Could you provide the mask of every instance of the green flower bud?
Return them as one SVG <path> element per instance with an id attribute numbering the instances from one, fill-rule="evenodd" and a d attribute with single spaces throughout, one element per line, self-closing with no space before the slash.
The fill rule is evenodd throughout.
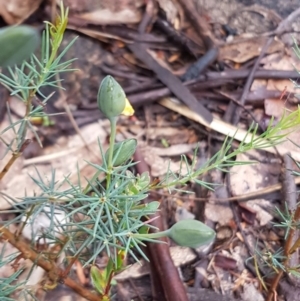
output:
<path id="1" fill-rule="evenodd" d="M 187 220 L 182 220 L 173 225 L 167 232 L 167 236 L 171 238 L 174 242 L 181 246 L 184 246 L 194 248 L 207 244 L 213 241 L 215 237 L 215 231 L 201 222 L 196 220 L 186 219 Z"/>
<path id="2" fill-rule="evenodd" d="M 102 81 L 98 92 L 97 101 L 98 107 L 106 117 L 110 119 L 119 115 L 124 111 L 126 104 L 126 96 L 123 89 L 119 84 L 113 77 L 108 75 Z"/>
<path id="3" fill-rule="evenodd" d="M 4 28 L 0 30 L 0 66 L 3 67 L 13 66 L 13 65 L 22 63 L 24 60 L 29 58 L 31 54 L 35 51 L 40 42 L 40 38 L 38 32 L 34 28 L 27 26 L 21 25 L 23 26 L 9 26 Z"/>
<path id="4" fill-rule="evenodd" d="M 121 165 L 130 159 L 135 152 L 136 150 L 137 144 L 137 140 L 133 138 L 131 139 L 127 139 L 121 142 L 116 143 L 114 144 L 113 157 L 113 166 L 116 167 Z M 108 149 L 105 154 L 105 158 L 107 162 L 108 161 L 109 153 L 109 149 Z"/>

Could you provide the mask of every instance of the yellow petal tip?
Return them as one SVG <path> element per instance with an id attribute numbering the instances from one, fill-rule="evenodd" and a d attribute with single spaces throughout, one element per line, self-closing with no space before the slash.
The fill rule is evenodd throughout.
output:
<path id="1" fill-rule="evenodd" d="M 125 107 L 122 113 L 122 115 L 128 116 L 132 116 L 134 113 L 135 112 L 128 99 L 127 98 L 125 99 L 126 103 Z"/>

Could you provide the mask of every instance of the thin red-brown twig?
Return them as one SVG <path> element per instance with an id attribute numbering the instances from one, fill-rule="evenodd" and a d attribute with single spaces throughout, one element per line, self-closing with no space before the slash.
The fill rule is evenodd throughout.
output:
<path id="1" fill-rule="evenodd" d="M 18 152 L 14 152 L 9 160 L 0 172 L 0 181 L 2 180 L 9 170 L 14 163 L 22 154 L 22 153 L 26 147 L 30 144 L 31 140 L 30 139 L 26 139 L 21 147 L 20 151 Z"/>
<path id="2" fill-rule="evenodd" d="M 94 293 L 89 289 L 87 289 L 68 277 L 63 277 L 64 271 L 56 266 L 54 262 L 47 260 L 42 254 L 38 253 L 32 249 L 30 247 L 27 243 L 20 238 L 16 238 L 14 234 L 7 229 L 3 227 L 0 229 L 1 239 L 7 241 L 21 252 L 24 259 L 29 259 L 37 265 L 44 269 L 48 274 L 48 279 L 56 283 L 63 283 L 70 288 L 79 295 L 85 298 L 90 301 L 97 301 L 101 300 L 101 296 Z"/>
<path id="3" fill-rule="evenodd" d="M 289 263 L 290 251 L 291 247 L 292 249 L 293 241 L 296 230 L 295 228 L 291 228 L 288 235 L 286 242 L 285 240 L 284 250 L 284 254 L 285 258 L 286 258 L 282 264 L 286 267 Z M 270 287 L 267 299 L 267 301 L 272 301 L 274 296 L 276 295 L 276 291 L 280 280 L 282 277 L 284 273 L 285 272 L 281 269 L 278 273 L 273 279 Z M 293 217 L 293 219 L 294 223 L 299 222 L 300 218 L 300 206 L 298 206 Z"/>
<path id="4" fill-rule="evenodd" d="M 178 273 L 177 269 L 174 264 L 170 255 L 169 247 L 167 244 L 159 243 L 147 243 L 148 256 L 150 261 L 151 274 L 152 282 L 152 287 L 155 283 L 154 299 L 162 301 L 188 301 L 187 293 L 181 280 Z M 139 174 L 148 171 L 149 173 L 149 167 L 145 162 L 138 149 L 134 157 L 135 161 L 139 162 L 137 165 L 137 170 Z M 157 211 L 156 215 L 160 218 L 154 218 L 151 223 L 153 226 L 163 230 L 163 225 L 161 213 Z M 151 200 L 147 198 L 146 202 Z M 165 241 L 167 239 L 162 239 Z"/>
<path id="5" fill-rule="evenodd" d="M 261 60 L 265 54 L 267 50 L 271 44 L 273 40 L 276 35 L 281 35 L 285 30 L 288 24 L 292 22 L 300 13 L 300 8 L 290 14 L 287 18 L 281 21 L 277 28 L 274 32 L 274 36 L 272 36 L 266 40 L 266 41 L 262 48 L 261 52 L 254 65 L 248 77 L 244 87 L 242 95 L 240 101 L 243 106 L 244 104 L 254 79 L 254 75 L 259 66 Z M 239 120 L 241 113 L 241 108 L 237 108 L 237 109 L 234 114 L 232 123 L 235 125 L 239 122 Z"/>
<path id="6" fill-rule="evenodd" d="M 214 48 L 214 39 L 208 23 L 204 17 L 199 15 L 199 14 L 195 5 L 194 1 L 188 0 L 179 0 L 178 2 L 180 3 L 193 27 L 194 27 L 197 34 L 199 35 L 203 42 L 205 46 L 206 50 L 208 50 L 212 48 Z"/>

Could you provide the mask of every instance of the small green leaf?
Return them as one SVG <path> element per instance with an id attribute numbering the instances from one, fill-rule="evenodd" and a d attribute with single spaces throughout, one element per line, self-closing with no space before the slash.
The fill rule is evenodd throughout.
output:
<path id="1" fill-rule="evenodd" d="M 137 144 L 137 140 L 133 138 L 131 139 L 127 139 L 121 142 L 116 143 L 114 144 L 113 153 L 113 166 L 116 167 L 121 165 L 125 163 L 132 157 L 136 150 Z M 109 149 L 108 149 L 105 155 L 106 162 L 107 160 L 108 162 L 109 153 Z"/>
<path id="2" fill-rule="evenodd" d="M 137 184 L 140 188 L 140 190 L 144 189 L 145 188 L 149 185 L 151 180 L 150 177 L 149 172 L 147 171 L 143 173 L 141 174 L 143 175 L 138 175 L 137 178 L 138 179 Z"/>
<path id="3" fill-rule="evenodd" d="M 300 278 L 300 271 L 299 273 L 296 269 L 292 268 L 288 270 L 288 272 L 298 278 Z"/>
<path id="4" fill-rule="evenodd" d="M 147 202 L 146 207 L 148 211 L 152 211 L 156 212 L 158 209 L 160 205 L 160 202 L 156 201 L 153 201 L 148 203 Z"/>
<path id="5" fill-rule="evenodd" d="M 165 148 L 169 147 L 169 144 L 165 138 L 163 138 L 161 139 L 161 143 Z"/>
<path id="6" fill-rule="evenodd" d="M 149 230 L 149 227 L 145 225 L 144 225 L 138 229 L 138 233 L 141 234 L 148 234 Z"/>
<path id="7" fill-rule="evenodd" d="M 116 271 L 119 271 L 123 269 L 125 257 L 126 252 L 123 250 L 119 250 L 117 255 L 116 266 Z"/>
<path id="8" fill-rule="evenodd" d="M 108 284 L 108 282 L 112 273 L 114 272 L 114 263 L 111 258 L 110 258 L 105 269 L 105 276 L 106 284 Z"/>
<path id="9" fill-rule="evenodd" d="M 96 266 L 92 266 L 90 272 L 91 277 L 93 285 L 98 292 L 102 295 L 103 295 L 105 290 L 106 284 L 105 278 L 103 274 Z"/>

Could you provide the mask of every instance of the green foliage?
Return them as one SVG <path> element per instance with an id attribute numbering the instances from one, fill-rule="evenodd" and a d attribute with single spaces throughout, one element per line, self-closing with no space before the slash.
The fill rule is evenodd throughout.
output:
<path id="1" fill-rule="evenodd" d="M 10 297 L 11 294 L 22 285 L 22 283 L 16 284 L 15 283 L 19 276 L 22 272 L 22 269 L 19 270 L 13 273 L 9 277 L 5 278 L 0 278 L 0 300 L 7 301 L 14 301 Z M 0 251 L 0 268 L 12 263 L 17 257 L 18 254 L 11 254 L 8 256 L 4 256 L 4 254 L 6 250 L 7 244 L 4 244 L 1 250 Z"/>
<path id="2" fill-rule="evenodd" d="M 100 85 L 97 102 L 100 109 L 109 120 L 111 125 L 110 144 L 108 150 L 104 152 L 99 142 L 99 148 L 102 158 L 102 164 L 88 163 L 94 170 L 94 175 L 87 180 L 87 185 L 82 185 L 79 169 L 77 173 L 77 184 L 72 183 L 69 176 L 57 180 L 55 169 L 48 180 L 36 169 L 36 176 L 31 178 L 40 191 L 31 196 L 25 194 L 21 202 L 12 196 L 2 195 L 13 207 L 5 213 L 13 213 L 17 216 L 9 221 L 1 221 L 0 238 L 11 242 L 15 239 L 14 244 L 19 251 L 17 255 L 6 258 L 1 257 L 0 265 L 7 265 L 15 261 L 19 255 L 24 258 L 35 258 L 34 263 L 43 267 L 52 276 L 53 288 L 60 281 L 66 278 L 74 261 L 78 260 L 86 267 L 91 266 L 91 276 L 94 287 L 100 296 L 100 300 L 108 300 L 114 274 L 123 269 L 125 256 L 131 255 L 137 262 L 141 257 L 147 259 L 142 247 L 148 242 L 159 242 L 158 237 L 168 236 L 178 244 L 195 248 L 201 245 L 211 243 L 215 237 L 215 231 L 198 221 L 188 220 L 179 222 L 166 231 L 160 232 L 148 222 L 159 209 L 159 202 L 155 201 L 148 203 L 143 202 L 151 190 L 160 188 L 179 189 L 188 182 L 193 181 L 212 189 L 212 184 L 201 181 L 197 177 L 213 169 L 227 170 L 232 166 L 253 163 L 236 161 L 235 157 L 239 154 L 255 148 L 261 149 L 281 143 L 287 134 L 281 131 L 292 130 L 299 124 L 300 110 L 284 116 L 277 124 L 271 123 L 265 132 L 256 137 L 257 126 L 253 125 L 249 130 L 250 143 L 245 138 L 236 150 L 232 150 L 233 139 L 226 138 L 221 150 L 210 159 L 200 169 L 196 169 L 196 152 L 191 163 L 183 156 L 181 166 L 186 168 L 187 172 L 174 173 L 168 170 L 166 176 L 158 183 L 151 183 L 149 174 L 136 175 L 129 170 L 136 164 L 130 160 L 137 147 L 137 139 L 130 139 L 115 143 L 117 118 L 122 113 L 132 112 L 122 88 L 113 77 L 107 76 Z M 42 55 L 40 59 L 33 54 L 29 60 L 22 62 L 20 66 L 8 67 L 10 76 L 0 73 L 0 82 L 10 90 L 12 95 L 16 95 L 27 109 L 25 115 L 19 121 L 12 121 L 9 104 L 7 108 L 11 124 L 0 133 L 0 140 L 12 154 L 14 160 L 21 154 L 27 141 L 27 131 L 31 130 L 41 144 L 31 120 L 45 116 L 44 108 L 52 95 L 44 96 L 41 89 L 46 86 L 60 87 L 59 73 L 72 71 L 70 66 L 74 59 L 66 61 L 61 60 L 75 40 L 59 52 L 67 22 L 68 11 L 61 5 L 61 14 L 53 25 L 46 21 L 46 28 L 42 36 Z M 16 291 L 32 293 L 26 286 L 26 282 L 15 284 L 22 270 L 18 270 L 6 279 L 0 279 L 0 297 L 8 301 L 11 293 Z M 110 257 L 107 266 L 101 271 L 96 265 L 96 261 L 103 251 Z M 37 251 L 35 247 L 45 242 L 54 249 L 50 252 L 44 252 L 36 258 Z M 1 136 L 11 129 L 15 135 L 14 141 L 7 141 Z M 11 223 L 17 223 L 21 226 L 16 233 L 9 233 L 8 228 Z M 59 270 L 55 261 L 64 253 L 63 271 Z M 24 237 L 30 240 L 30 244 L 18 245 Z M 39 104 L 33 105 L 33 99 L 38 96 L 41 100 Z M 0 174 L 0 180 L 4 177 L 8 168 L 4 168 Z"/>
<path id="3" fill-rule="evenodd" d="M 200 185 L 204 186 L 213 191 L 213 184 L 204 182 L 204 181 L 198 179 L 201 175 L 205 174 L 211 170 L 216 169 L 226 172 L 233 166 L 256 163 L 253 161 L 238 161 L 235 159 L 238 155 L 254 149 L 263 149 L 278 145 L 284 141 L 290 132 L 295 130 L 300 124 L 300 107 L 296 111 L 284 115 L 276 124 L 272 118 L 266 130 L 261 135 L 256 135 L 258 130 L 258 125 L 253 123 L 249 129 L 243 140 L 235 150 L 232 150 L 232 145 L 235 137 L 229 138 L 227 136 L 220 150 L 213 156 L 200 168 L 196 169 L 197 158 L 196 151 L 191 164 L 189 164 L 187 158 L 183 155 L 179 172 L 176 174 L 170 170 L 168 170 L 166 177 L 158 184 L 151 188 L 156 189 L 174 187 L 179 185 L 183 185 L 190 181 L 194 181 Z M 183 174 L 182 170 L 187 170 L 187 172 Z M 250 141 L 248 141 L 250 136 Z"/>
<path id="4" fill-rule="evenodd" d="M 109 300 L 109 296 L 110 290 L 112 283 L 112 279 L 116 272 L 122 271 L 124 269 L 123 264 L 124 266 L 124 251 L 119 251 L 117 255 L 117 263 L 116 267 L 111 259 L 109 259 L 109 260 L 105 268 L 106 269 L 100 270 L 98 267 L 94 266 L 91 267 L 91 277 L 94 288 L 98 291 L 99 294 L 103 296 L 103 301 L 108 300 Z"/>
<path id="5" fill-rule="evenodd" d="M 275 223 L 273 223 L 274 227 L 281 228 L 284 230 L 285 234 L 284 239 L 286 240 L 288 236 L 290 229 L 296 227 L 294 226 L 298 227 L 297 226 L 293 220 L 291 213 L 290 213 L 286 203 L 285 204 L 285 208 L 284 210 L 280 210 L 277 206 L 275 210 L 276 211 L 275 214 L 276 214 L 280 221 Z"/>
<path id="6" fill-rule="evenodd" d="M 283 247 L 276 250 L 275 251 L 266 247 L 263 251 L 256 247 L 254 256 L 252 257 L 255 261 L 257 274 L 263 287 L 268 293 L 268 300 L 272 299 L 279 283 L 284 273 L 288 274 L 289 276 L 300 277 L 299 270 L 300 266 L 291 266 L 292 261 L 291 258 L 300 247 L 300 239 L 297 234 L 300 228 L 300 212 L 299 201 L 297 205 L 293 210 L 289 210 L 287 203 L 284 204 L 284 208 L 276 208 L 275 211 L 276 222 L 273 222 L 273 227 L 280 228 L 284 231 Z M 273 127 L 269 132 L 271 133 L 282 130 L 286 132 L 297 127 L 299 120 L 299 107 L 298 110 L 290 114 L 287 120 L 285 115 L 275 127 Z M 269 290 L 260 274 L 258 266 L 262 267 L 266 267 L 267 271 L 264 276 L 266 277 L 272 275 L 272 280 Z M 278 140 L 284 138 L 284 134 L 278 133 Z M 300 175 L 299 171 L 293 170 L 292 174 L 298 176 Z M 295 161 L 298 168 L 300 167 L 299 163 Z"/>
<path id="7" fill-rule="evenodd" d="M 113 151 L 113 157 L 112 161 L 113 167 L 116 167 L 121 165 L 128 161 L 133 155 L 135 153 L 137 145 L 137 140 L 132 138 L 131 139 L 127 139 L 121 142 L 115 143 Z M 110 149 L 108 149 L 105 155 L 105 158 L 108 162 L 110 151 Z"/>
<path id="8" fill-rule="evenodd" d="M 0 140 L 6 145 L 7 149 L 15 153 L 21 152 L 24 146 L 26 134 L 28 130 L 32 131 L 38 142 L 42 145 L 38 135 L 32 123 L 36 118 L 41 118 L 48 117 L 44 110 L 52 95 L 44 96 L 41 90 L 44 86 L 60 87 L 58 84 L 60 81 L 58 74 L 62 72 L 69 72 L 74 70 L 69 68 L 74 59 L 62 62 L 62 58 L 74 43 L 75 39 L 58 55 L 59 47 L 62 41 L 67 22 L 67 15 L 68 11 L 64 11 L 62 6 L 61 16 L 57 17 L 57 21 L 55 25 L 47 22 L 46 27 L 42 35 L 42 40 L 41 51 L 42 55 L 40 59 L 32 53 L 30 60 L 22 62 L 21 66 L 8 67 L 9 75 L 5 75 L 4 73 L 0 73 L 0 83 L 9 89 L 11 95 L 15 95 L 24 103 L 26 110 L 24 117 L 21 119 L 13 122 L 11 117 L 9 103 L 7 103 L 7 109 L 11 122 L 9 126 L 0 132 Z M 15 139 L 12 141 L 6 141 L 2 138 L 3 134 L 10 130 L 14 131 Z M 39 92 L 40 105 L 33 106 L 32 102 L 35 97 Z"/>

